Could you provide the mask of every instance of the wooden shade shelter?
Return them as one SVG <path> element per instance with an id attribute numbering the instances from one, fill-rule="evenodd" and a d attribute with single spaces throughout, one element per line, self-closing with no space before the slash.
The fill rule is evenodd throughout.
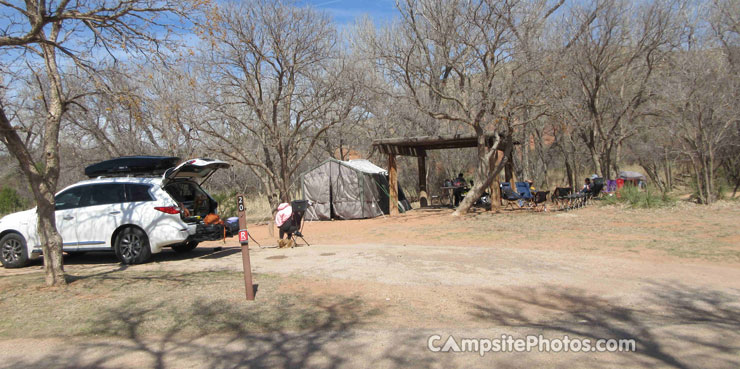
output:
<path id="1" fill-rule="evenodd" d="M 427 151 L 436 150 L 478 147 L 478 137 L 474 135 L 461 135 L 424 136 L 397 138 L 393 138 L 374 140 L 372 144 L 374 148 L 388 156 L 389 186 L 390 190 L 389 203 L 390 215 L 398 214 L 397 206 L 391 206 L 398 202 L 397 183 L 398 176 L 396 156 L 408 156 L 417 157 L 418 161 L 419 185 L 419 194 L 420 204 L 423 208 L 429 204 L 426 179 L 426 161 Z M 493 181 L 491 193 L 494 198 L 498 198 L 498 181 Z M 493 133 L 485 137 L 487 145 L 491 147 L 496 138 Z M 502 151 L 506 149 L 507 142 L 502 136 L 497 150 Z M 511 167 L 508 163 L 505 168 L 507 180 L 514 175 Z M 512 145 L 517 143 L 512 141 Z"/>

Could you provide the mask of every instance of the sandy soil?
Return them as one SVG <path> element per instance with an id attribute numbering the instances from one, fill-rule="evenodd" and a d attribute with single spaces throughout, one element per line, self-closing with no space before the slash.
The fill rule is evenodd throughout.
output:
<path id="1" fill-rule="evenodd" d="M 0 367 L 335 367 L 339 366 L 410 367 L 622 367 L 731 368 L 740 366 L 740 211 L 733 204 L 708 208 L 686 206 L 665 210 L 636 210 L 594 207 L 568 213 L 481 213 L 468 217 L 452 218 L 447 210 L 415 211 L 395 218 L 307 223 L 303 232 L 311 245 L 279 250 L 266 225 L 249 227 L 254 237 L 266 247 L 251 246 L 250 254 L 258 285 L 262 276 L 280 276 L 273 293 L 343 297 L 361 300 L 365 313 L 356 323 L 336 328 L 183 337 L 155 335 L 121 338 L 99 337 L 46 338 L 2 337 L 0 344 Z M 434 334 L 462 338 L 539 335 L 549 338 L 628 338 L 637 340 L 636 353 L 487 353 L 434 353 L 426 349 L 428 337 Z M 152 263 L 131 267 L 136 271 L 241 271 L 241 251 L 233 240 L 203 244 L 187 258 L 168 251 L 155 256 Z M 119 267 L 111 255 L 88 255 L 68 260 L 68 273 L 107 273 Z M 39 265 L 20 270 L 0 272 L 2 278 L 41 272 Z M 273 290 L 257 294 L 256 304 L 272 298 Z"/>

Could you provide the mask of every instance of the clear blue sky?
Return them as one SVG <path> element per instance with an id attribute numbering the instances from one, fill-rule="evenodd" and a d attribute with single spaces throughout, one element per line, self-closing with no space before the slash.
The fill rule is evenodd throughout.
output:
<path id="1" fill-rule="evenodd" d="M 308 4 L 316 8 L 327 11 L 334 19 L 339 24 L 346 24 L 351 23 L 358 17 L 367 14 L 376 22 L 383 21 L 388 21 L 397 15 L 397 10 L 395 7 L 395 0 L 302 0 L 297 4 Z"/>

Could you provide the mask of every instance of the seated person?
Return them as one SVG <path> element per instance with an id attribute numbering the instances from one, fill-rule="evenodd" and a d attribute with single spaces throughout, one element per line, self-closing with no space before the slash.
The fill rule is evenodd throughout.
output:
<path id="1" fill-rule="evenodd" d="M 591 189 L 591 182 L 589 178 L 585 178 L 585 183 L 580 193 L 588 193 Z"/>
<path id="2" fill-rule="evenodd" d="M 297 213 L 293 213 L 291 203 L 281 203 L 278 207 L 278 211 L 275 218 L 275 223 L 279 230 L 280 239 L 283 239 L 286 234 L 289 240 L 295 232 L 296 236 L 301 236 L 299 229 L 301 222 L 301 214 Z"/>

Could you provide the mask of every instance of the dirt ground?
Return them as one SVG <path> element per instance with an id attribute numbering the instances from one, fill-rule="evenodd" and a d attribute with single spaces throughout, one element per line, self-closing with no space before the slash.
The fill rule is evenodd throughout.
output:
<path id="1" fill-rule="evenodd" d="M 258 289 L 256 302 L 244 302 L 241 252 L 235 240 L 203 244 L 186 257 L 169 251 L 156 255 L 152 263 L 122 268 L 111 254 L 92 254 L 65 259 L 72 283 L 62 291 L 38 287 L 43 279 L 40 263 L 20 270 L 0 270 L 0 308 L 7 318 L 0 322 L 0 367 L 155 367 L 160 368 L 209 367 L 547 367 L 582 368 L 607 367 L 740 368 L 740 209 L 734 201 L 706 207 L 682 204 L 667 209 L 645 210 L 594 206 L 571 212 L 530 213 L 521 211 L 453 217 L 448 209 L 416 210 L 394 218 L 306 223 L 303 232 L 311 245 L 279 250 L 267 226 L 250 226 L 250 232 L 264 247 L 251 244 L 250 255 Z M 431 335 L 455 339 L 542 336 L 546 338 L 635 339 L 637 351 L 612 353 L 538 352 L 445 353 L 428 351 L 427 344 Z"/>

